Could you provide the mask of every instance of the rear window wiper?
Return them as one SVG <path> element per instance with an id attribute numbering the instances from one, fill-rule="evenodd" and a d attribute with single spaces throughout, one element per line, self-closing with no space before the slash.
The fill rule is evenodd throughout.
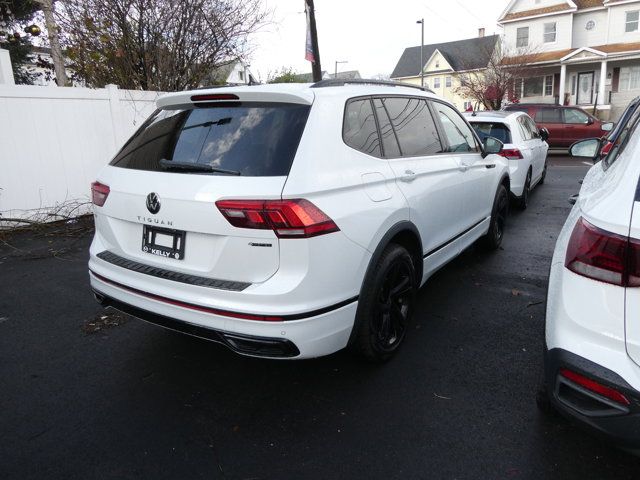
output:
<path id="1" fill-rule="evenodd" d="M 239 171 L 223 169 L 206 164 L 186 162 L 178 162 L 165 159 L 160 159 L 159 163 L 161 167 L 167 170 L 181 170 L 197 172 L 218 173 L 240 176 L 241 172 Z"/>

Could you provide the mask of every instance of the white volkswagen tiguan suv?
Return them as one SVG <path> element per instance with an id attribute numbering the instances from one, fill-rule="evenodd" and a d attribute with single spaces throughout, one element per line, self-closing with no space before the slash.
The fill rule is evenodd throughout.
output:
<path id="1" fill-rule="evenodd" d="M 96 231 L 90 251 L 90 282 L 99 302 L 161 326 L 219 342 L 244 355 L 278 358 L 306 358 L 326 355 L 349 346 L 372 360 L 386 360 L 397 350 L 405 336 L 417 289 L 438 269 L 482 236 L 487 246 L 495 248 L 501 243 L 508 206 L 509 176 L 505 160 L 498 155 L 502 143 L 489 138 L 483 147 L 469 125 L 451 105 L 424 90 L 393 84 L 350 83 L 326 81 L 311 85 L 272 85 L 210 89 L 168 94 L 157 100 L 158 110 L 143 124 L 92 184 Z"/>

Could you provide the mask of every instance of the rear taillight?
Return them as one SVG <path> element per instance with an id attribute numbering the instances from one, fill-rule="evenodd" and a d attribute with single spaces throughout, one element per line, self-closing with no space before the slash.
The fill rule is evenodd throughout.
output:
<path id="1" fill-rule="evenodd" d="M 108 196 L 110 192 L 109 186 L 108 186 L 96 181 L 91 184 L 92 198 L 92 203 L 97 206 L 103 206 L 106 201 Z"/>
<path id="2" fill-rule="evenodd" d="M 514 160 L 523 159 L 523 155 L 519 149 L 513 148 L 515 149 L 504 149 L 499 152 L 499 155 L 510 160 Z"/>
<path id="3" fill-rule="evenodd" d="M 272 229 L 279 238 L 306 238 L 334 232 L 339 230 L 336 224 L 323 212 L 310 201 L 303 199 L 291 199 L 287 200 L 217 200 L 216 205 L 225 218 L 233 225 L 239 228 L 258 229 Z"/>
<path id="4" fill-rule="evenodd" d="M 565 266 L 573 272 L 586 277 L 612 284 L 627 287 L 635 287 L 640 286 L 640 243 L 623 236 L 600 229 L 589 223 L 584 218 L 580 218 L 576 224 L 571 235 L 566 253 Z"/>
<path id="5" fill-rule="evenodd" d="M 613 144 L 611 141 L 607 141 L 603 147 L 601 149 L 600 154 L 601 158 L 602 158 L 606 157 L 611 150 L 613 146 Z"/>
<path id="6" fill-rule="evenodd" d="M 624 394 L 610 387 L 601 384 L 589 378 L 570 370 L 564 368 L 559 371 L 560 375 L 573 382 L 591 391 L 623 405 L 630 405 L 630 402 Z"/>

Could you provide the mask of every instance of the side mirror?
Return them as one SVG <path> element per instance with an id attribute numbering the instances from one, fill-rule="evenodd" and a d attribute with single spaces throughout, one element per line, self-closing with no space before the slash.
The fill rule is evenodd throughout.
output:
<path id="1" fill-rule="evenodd" d="M 614 126 L 614 123 L 612 122 L 606 122 L 608 123 L 603 123 L 601 127 L 602 131 L 608 132 L 612 130 Z"/>
<path id="2" fill-rule="evenodd" d="M 594 124 L 594 119 L 590 117 L 589 116 L 587 123 L 587 125 L 591 125 Z"/>
<path id="3" fill-rule="evenodd" d="M 542 141 L 547 141 L 549 137 L 549 132 L 547 128 L 541 128 L 539 131 L 540 136 Z"/>
<path id="4" fill-rule="evenodd" d="M 498 154 L 503 150 L 504 145 L 501 141 L 494 137 L 486 137 L 483 141 L 483 158 L 491 154 Z"/>
<path id="5" fill-rule="evenodd" d="M 576 142 L 569 148 L 569 152 L 572 157 L 585 158 L 595 160 L 600 151 L 601 144 L 600 139 L 594 138 L 592 139 L 588 139 Z"/>

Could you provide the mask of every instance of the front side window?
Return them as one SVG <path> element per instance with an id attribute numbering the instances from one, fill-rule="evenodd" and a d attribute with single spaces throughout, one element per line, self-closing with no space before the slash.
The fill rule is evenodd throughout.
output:
<path id="1" fill-rule="evenodd" d="M 584 112 L 577 109 L 565 109 L 564 111 L 565 123 L 570 124 L 587 124 L 589 120 L 588 115 Z"/>
<path id="2" fill-rule="evenodd" d="M 354 149 L 373 156 L 382 156 L 381 152 L 379 136 L 373 111 L 370 98 L 350 100 L 347 104 L 343 126 L 343 138 L 345 143 Z"/>
<path id="3" fill-rule="evenodd" d="M 426 156 L 441 153 L 443 149 L 438 135 L 436 126 L 425 99 L 417 98 L 389 97 L 382 100 L 385 108 L 391 120 L 399 143 L 402 156 Z"/>
<path id="4" fill-rule="evenodd" d="M 562 123 L 562 119 L 561 112 L 559 108 L 549 107 L 543 107 L 536 112 L 535 119 L 536 123 Z"/>
<path id="5" fill-rule="evenodd" d="M 540 134 L 536 124 L 535 123 L 529 116 L 525 116 L 527 117 L 523 117 L 525 125 L 526 125 L 531 133 L 533 139 L 534 138 L 540 138 Z"/>
<path id="6" fill-rule="evenodd" d="M 619 88 L 624 91 L 628 90 L 639 89 L 640 87 L 640 66 L 633 66 L 631 67 L 622 67 L 620 70 Z"/>
<path id="7" fill-rule="evenodd" d="M 434 102 L 433 104 L 440 119 L 449 146 L 447 151 L 452 152 L 479 152 L 479 148 L 471 129 L 458 113 L 452 108 L 439 102 Z"/>
<path id="8" fill-rule="evenodd" d="M 625 32 L 629 33 L 630 32 L 634 32 L 638 31 L 640 16 L 640 11 L 630 11 L 626 12 Z"/>
<path id="9" fill-rule="evenodd" d="M 124 146 L 111 162 L 112 166 L 149 171 L 165 171 L 188 173 L 202 172 L 202 167 L 232 171 L 245 176 L 284 176 L 288 174 L 307 120 L 310 107 L 306 105 L 279 103 L 247 102 L 222 102 L 214 105 L 169 107 L 156 111 Z M 178 168 L 178 164 L 186 165 L 193 168 Z"/>
<path id="10" fill-rule="evenodd" d="M 517 33 L 516 46 L 519 47 L 527 47 L 529 42 L 529 27 L 521 27 L 517 29 Z"/>
<path id="11" fill-rule="evenodd" d="M 552 23 L 545 23 L 544 26 L 544 33 L 543 37 L 544 43 L 552 43 L 556 41 L 556 23 L 554 22 Z"/>
<path id="12" fill-rule="evenodd" d="M 603 164 L 606 169 L 614 163 L 625 148 L 631 135 L 635 131 L 640 119 L 640 109 L 637 109 L 630 117 L 620 132 L 613 146 L 607 156 L 603 160 Z"/>
<path id="13" fill-rule="evenodd" d="M 530 140 L 534 138 L 531 131 L 530 130 L 524 119 L 525 117 L 521 116 L 517 119 L 523 139 L 524 140 Z"/>

